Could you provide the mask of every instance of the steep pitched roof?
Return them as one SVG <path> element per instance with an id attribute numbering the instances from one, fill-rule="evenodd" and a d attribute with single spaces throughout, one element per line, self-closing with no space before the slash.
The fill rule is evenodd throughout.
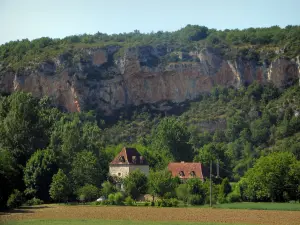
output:
<path id="1" fill-rule="evenodd" d="M 208 177 L 208 171 L 206 168 L 205 169 L 201 163 L 187 162 L 173 162 L 168 164 L 168 169 L 172 174 L 173 178 L 177 176 L 182 179 L 186 179 L 195 177 L 204 180 L 204 178 Z"/>
<path id="2" fill-rule="evenodd" d="M 123 147 L 121 151 L 114 159 L 110 164 L 113 165 L 119 164 L 123 164 L 142 165 L 148 165 L 148 164 L 145 158 L 143 158 L 138 151 L 134 148 Z"/>

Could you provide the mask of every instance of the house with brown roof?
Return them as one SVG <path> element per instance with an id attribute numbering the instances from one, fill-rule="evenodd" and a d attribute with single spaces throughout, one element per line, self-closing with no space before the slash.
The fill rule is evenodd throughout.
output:
<path id="1" fill-rule="evenodd" d="M 147 176 L 149 175 L 149 166 L 147 162 L 143 156 L 134 148 L 123 147 L 121 151 L 113 160 L 109 165 L 109 172 L 110 176 L 115 176 L 121 178 L 125 178 L 128 174 L 137 169 L 138 169 Z"/>
<path id="2" fill-rule="evenodd" d="M 173 177 L 178 177 L 184 181 L 191 178 L 198 178 L 202 180 L 203 181 L 209 176 L 209 172 L 203 165 L 203 164 L 195 162 L 172 162 L 168 164 L 168 169 L 171 173 Z"/>

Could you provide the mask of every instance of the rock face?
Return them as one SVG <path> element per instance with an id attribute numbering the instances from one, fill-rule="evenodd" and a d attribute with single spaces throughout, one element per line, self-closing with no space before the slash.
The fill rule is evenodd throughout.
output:
<path id="1" fill-rule="evenodd" d="M 197 98 L 200 93 L 207 92 L 217 85 L 238 87 L 246 83 L 251 83 L 256 80 L 262 83 L 272 82 L 278 87 L 289 84 L 292 80 L 299 79 L 300 73 L 300 62 L 299 57 L 294 60 L 277 59 L 269 64 L 258 65 L 256 61 L 232 60 L 225 60 L 216 50 L 207 48 L 197 52 L 191 52 L 187 55 L 194 60 L 169 63 L 164 58 L 171 50 L 164 47 L 155 47 L 146 46 L 126 49 L 120 57 L 115 56 L 120 47 L 111 46 L 104 48 L 84 49 L 80 50 L 80 57 L 65 54 L 59 56 L 53 60 L 41 63 L 36 70 L 27 69 L 16 74 L 8 72 L 0 75 L 0 92 L 10 92 L 18 90 L 29 92 L 38 97 L 47 96 L 51 97 L 55 103 L 72 112 L 77 111 L 93 109 L 101 110 L 104 114 L 110 115 L 116 110 L 132 105 L 150 104 L 168 102 L 178 103 Z M 164 110 L 162 105 L 160 110 Z"/>

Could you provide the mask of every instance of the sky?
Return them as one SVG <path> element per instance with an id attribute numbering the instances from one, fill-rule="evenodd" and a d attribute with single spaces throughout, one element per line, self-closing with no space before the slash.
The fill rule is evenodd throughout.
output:
<path id="1" fill-rule="evenodd" d="M 85 33 L 92 34 L 99 32 L 111 34 L 116 33 L 130 32 L 137 29 L 144 33 L 161 30 L 166 31 L 175 31 L 189 24 L 203 25 L 210 28 L 223 29 L 240 29 L 252 27 L 266 27 L 276 25 L 283 27 L 287 25 L 300 25 L 300 0 L 146 0 L 46 0 L 0 0 L 0 44 L 14 40 L 27 38 L 30 40 L 41 37 L 62 38 L 69 35 L 81 34 Z"/>

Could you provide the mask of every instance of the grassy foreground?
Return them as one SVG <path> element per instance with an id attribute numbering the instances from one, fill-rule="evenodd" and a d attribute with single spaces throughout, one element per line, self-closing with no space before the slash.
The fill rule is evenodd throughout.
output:
<path id="1" fill-rule="evenodd" d="M 300 211 L 300 203 L 275 203 L 261 202 L 257 203 L 251 202 L 242 202 L 240 203 L 236 203 L 220 204 L 212 206 L 215 208 L 234 209 L 244 209 L 263 210 L 274 210 L 293 211 Z"/>
<path id="2" fill-rule="evenodd" d="M 209 223 L 189 222 L 185 222 L 181 221 L 175 222 L 176 221 L 164 222 L 156 222 L 158 221 L 153 222 L 149 221 L 140 221 L 118 220 L 84 220 L 80 219 L 76 220 L 71 220 L 67 219 L 69 220 L 29 220 L 15 221 L 11 221 L 4 224 L 7 225 L 83 225 L 81 224 L 90 225 L 197 225 L 224 225 L 228 224 L 229 225 L 229 223 Z M 234 224 L 237 225 L 247 225 L 245 224 Z"/>

